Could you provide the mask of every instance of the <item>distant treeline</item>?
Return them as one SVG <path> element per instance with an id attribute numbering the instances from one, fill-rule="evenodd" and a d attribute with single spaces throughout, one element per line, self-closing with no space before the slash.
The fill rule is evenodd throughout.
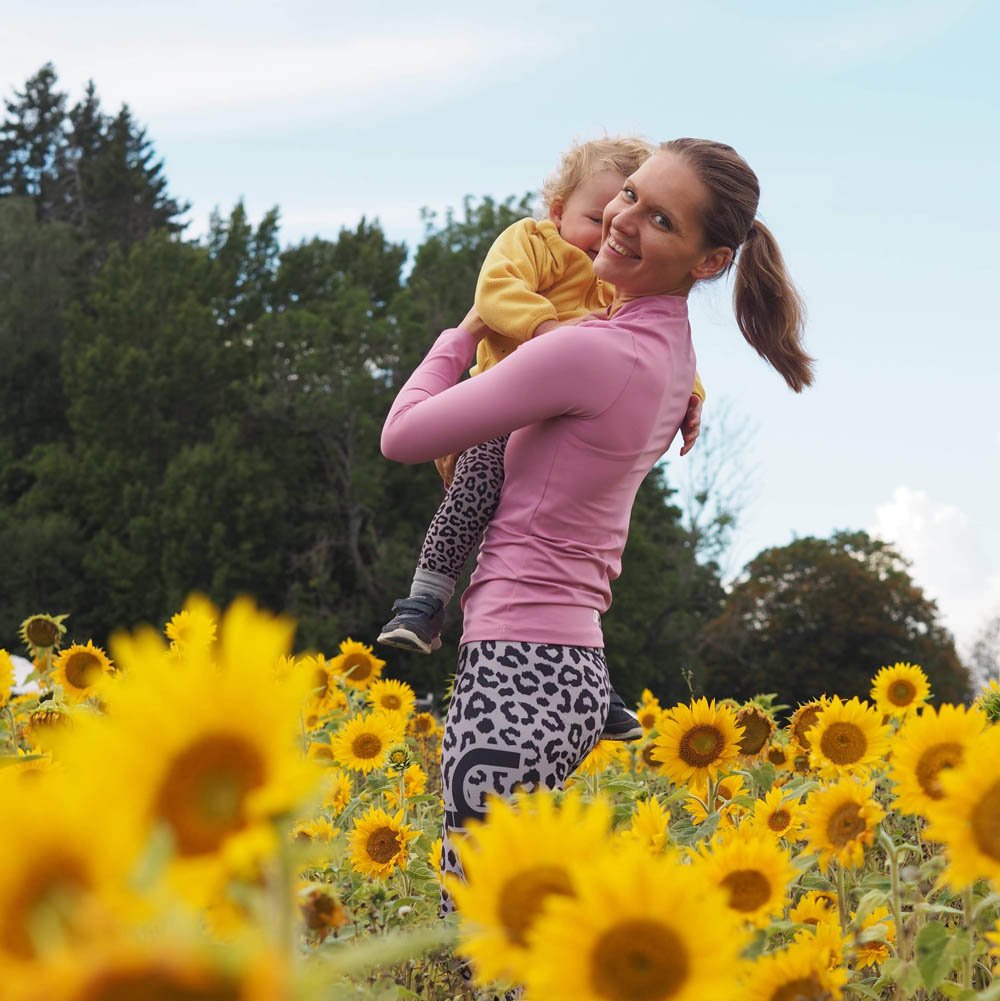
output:
<path id="1" fill-rule="evenodd" d="M 185 204 L 172 196 L 152 143 L 127 107 L 106 114 L 92 84 L 72 107 L 48 64 L 8 100 L 0 135 L 0 646 L 14 651 L 19 622 L 32 612 L 70 613 L 70 637 L 105 642 L 111 630 L 144 621 L 161 625 L 195 589 L 223 604 L 241 592 L 298 618 L 300 647 L 331 652 L 346 635 L 371 643 L 394 598 L 406 592 L 420 540 L 442 493 L 436 471 L 387 463 L 378 452 L 379 431 L 390 401 L 438 332 L 461 318 L 472 299 L 479 264 L 497 233 L 528 211 L 528 199 L 465 201 L 462 213 L 427 219 L 424 240 L 411 257 L 369 219 L 331 239 L 280 246 L 277 208 L 253 224 L 240 203 L 226 216 L 214 215 L 204 240 L 183 239 Z M 860 694 L 877 667 L 900 659 L 923 663 L 940 698 L 962 699 L 968 680 L 949 637 L 896 554 L 861 534 L 801 542 L 762 554 L 729 596 L 675 503 L 663 469 L 656 469 L 641 489 L 605 638 L 617 686 L 630 698 L 648 686 L 665 701 L 687 699 L 690 690 L 740 698 L 764 689 L 791 703 L 822 691 Z M 439 693 L 454 666 L 461 619 L 456 603 L 447 623 L 444 649 L 431 659 L 389 651 L 392 673 Z"/>

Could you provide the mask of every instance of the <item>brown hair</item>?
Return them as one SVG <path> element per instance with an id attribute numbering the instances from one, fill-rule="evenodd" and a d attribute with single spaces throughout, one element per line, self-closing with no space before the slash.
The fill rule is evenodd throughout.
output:
<path id="1" fill-rule="evenodd" d="M 758 179 L 744 159 L 731 146 L 707 140 L 683 138 L 661 144 L 660 149 L 682 157 L 705 184 L 710 196 L 702 220 L 707 247 L 728 247 L 733 251 L 736 270 L 733 299 L 737 323 L 745 339 L 785 380 L 794 391 L 800 392 L 813 381 L 813 360 L 805 351 L 802 344 L 805 310 L 801 297 L 789 278 L 778 244 L 769 229 L 755 218 L 760 192 Z M 728 272 L 732 266 L 731 262 L 718 276 Z"/>
<path id="2" fill-rule="evenodd" d="M 556 200 L 565 201 L 580 184 L 596 173 L 607 170 L 614 170 L 627 177 L 636 171 L 655 151 L 655 147 L 647 141 L 639 137 L 606 137 L 575 144 L 563 156 L 556 172 L 545 181 L 542 190 L 542 197 L 545 207 L 550 208 Z"/>

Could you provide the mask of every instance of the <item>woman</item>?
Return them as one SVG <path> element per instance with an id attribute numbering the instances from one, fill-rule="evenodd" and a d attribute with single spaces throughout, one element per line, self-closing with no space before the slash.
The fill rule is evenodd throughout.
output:
<path id="1" fill-rule="evenodd" d="M 610 581 L 619 576 L 632 502 L 643 478 L 669 446 L 685 414 L 696 369 L 686 299 L 695 283 L 720 277 L 735 263 L 734 306 L 739 327 L 747 341 L 798 391 L 811 383 L 811 360 L 801 347 L 802 309 L 771 233 L 755 217 L 760 192 L 755 174 L 731 147 L 705 140 L 683 139 L 666 143 L 630 177 L 603 214 L 603 239 L 593 270 L 618 290 L 608 316 L 546 333 L 476 379 L 458 383 L 487 330 L 472 311 L 458 328 L 443 333 L 394 401 L 382 434 L 383 455 L 401 462 L 423 462 L 509 433 L 502 498 L 480 549 L 476 571 L 463 598 L 464 632 L 442 748 L 445 813 L 444 869 L 460 871 L 447 835 L 484 814 L 486 794 L 561 785 L 597 741 L 609 708 L 609 684 L 599 617 L 610 605 Z"/>

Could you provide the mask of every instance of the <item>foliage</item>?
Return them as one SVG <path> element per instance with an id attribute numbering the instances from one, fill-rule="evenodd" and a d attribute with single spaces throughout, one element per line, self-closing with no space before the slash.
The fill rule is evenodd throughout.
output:
<path id="1" fill-rule="evenodd" d="M 756 691 L 774 690 L 786 701 L 803 702 L 823 694 L 866 697 L 872 665 L 887 665 L 910 659 L 918 661 L 926 671 L 937 699 L 960 702 L 969 695 L 970 676 L 958 659 L 950 633 L 939 622 L 935 603 L 911 580 L 905 560 L 887 544 L 862 532 L 837 532 L 829 539 L 801 538 L 786 546 L 768 549 L 752 559 L 726 599 L 724 612 L 706 626 L 705 655 L 709 665 L 705 689 L 710 693 L 748 697 Z"/>

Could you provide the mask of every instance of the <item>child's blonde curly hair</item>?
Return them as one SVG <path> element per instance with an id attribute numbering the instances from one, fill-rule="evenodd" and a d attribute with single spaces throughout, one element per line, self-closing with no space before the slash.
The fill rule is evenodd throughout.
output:
<path id="1" fill-rule="evenodd" d="M 580 184 L 596 173 L 606 170 L 614 170 L 628 177 L 655 151 L 655 147 L 643 138 L 631 136 L 617 137 L 604 136 L 603 138 L 575 144 L 563 156 L 558 170 L 545 181 L 541 194 L 544 207 L 549 210 L 556 201 L 564 202 Z"/>

